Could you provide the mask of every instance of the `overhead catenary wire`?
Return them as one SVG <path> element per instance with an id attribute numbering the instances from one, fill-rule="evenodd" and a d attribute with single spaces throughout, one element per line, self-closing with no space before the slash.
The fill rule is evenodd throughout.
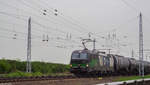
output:
<path id="1" fill-rule="evenodd" d="M 27 20 L 21 17 L 18 17 L 17 15 L 9 13 L 4 12 L 0 12 L 0 14 L 6 15 L 20 20 L 26 21 Z"/>
<path id="2" fill-rule="evenodd" d="M 5 31 L 13 33 L 14 31 L 9 29 L 3 28 L 5 27 L 0 27 L 1 32 L 2 31 Z M 20 35 L 27 36 L 27 33 L 19 31 L 16 31 L 14 32 Z M 41 36 L 33 34 L 32 33 L 32 37 L 39 38 L 41 38 Z"/>
<path id="3" fill-rule="evenodd" d="M 139 13 L 140 12 L 137 8 L 133 6 L 125 0 L 121 0 L 125 5 L 129 7 L 134 11 L 137 13 L 138 12 Z"/>
<path id="4" fill-rule="evenodd" d="M 14 31 L 12 30 L 0 27 L 0 30 L 10 32 L 12 33 Z M 54 37 L 51 39 L 57 41 L 55 40 L 62 40 L 68 42 L 68 40 L 64 39 L 60 37 L 59 38 L 59 39 L 56 38 L 58 37 Z M 15 32 L 15 33 L 19 33 L 19 35 L 27 36 L 27 33 L 16 31 Z M 32 34 L 32 37 L 41 38 L 43 37 L 36 35 L 34 35 Z M 69 42 L 76 43 L 75 41 L 71 40 L 70 39 Z"/>
<path id="5" fill-rule="evenodd" d="M 77 26 L 76 23 L 73 23 L 62 17 L 60 18 L 64 19 L 64 21 L 68 22 L 74 26 Z M 82 31 L 78 29 L 73 29 L 79 32 L 80 33 Z M 83 31 L 82 29 L 83 33 L 85 30 Z M 51 12 L 53 13 L 52 10 Z M 48 10 L 47 12 L 49 12 Z M 35 3 L 34 2 L 34 4 L 35 4 Z M 37 5 L 37 7 L 38 7 L 38 6 Z M 48 14 L 47 13 L 47 15 L 48 15 Z M 59 17 L 59 16 L 58 15 L 58 17 Z M 79 29 L 79 26 L 78 27 Z M 80 26 L 80 28 L 81 28 L 81 27 Z"/>
<path id="6" fill-rule="evenodd" d="M 80 32 L 81 32 L 81 31 L 80 30 Z"/>
<path id="7" fill-rule="evenodd" d="M 33 28 L 32 32 L 32 36 L 35 37 L 39 37 L 40 36 L 39 33 L 35 33 L 37 32 L 41 32 L 41 30 L 36 31 L 38 30 L 37 29 L 32 27 Z M 13 32 L 14 32 L 14 27 L 12 28 L 13 27 L 8 27 L 13 29 L 11 30 L 5 27 L 0 26 L 0 30 L 4 31 Z M 22 24 L 16 23 L 18 24 L 14 23 L 16 24 L 12 23 L 9 23 L 10 26 L 14 25 L 21 26 L 16 28 L 22 28 L 21 25 Z M 16 33 L 20 33 L 24 35 L 27 35 L 27 33 L 23 32 L 15 31 Z M 7 22 L 9 21 L 0 20 L 1 23 L 6 22 Z M 1 22 L 2 21 L 4 22 Z M 35 31 L 35 29 L 36 29 L 36 30 Z M 46 32 L 47 32 L 47 31 L 46 30 Z M 36 35 L 37 34 L 39 35 Z"/>
<path id="8" fill-rule="evenodd" d="M 19 15 L 12 14 L 10 13 L 0 12 L 0 14 L 6 15 L 20 20 L 26 21 L 26 20 L 20 17 L 18 17 Z M 35 21 L 36 22 L 32 22 L 38 25 L 48 29 L 47 27 Z M 52 30 L 54 30 L 58 32 L 65 33 L 65 32 L 55 29 Z M 48 27 L 51 28 L 52 29 L 52 27 Z"/>
<path id="9" fill-rule="evenodd" d="M 13 15 L 9 13 L 4 12 L 0 12 L 0 13 L 10 16 L 14 17 L 13 16 L 18 19 L 21 17 L 18 17 L 22 15 L 19 15 L 13 14 Z M 27 17 L 27 16 L 26 15 L 26 17 Z M 51 28 L 52 28 L 52 27 L 51 26 Z"/>
<path id="10" fill-rule="evenodd" d="M 6 13 L 10 15 L 8 16 L 13 16 L 8 13 Z M 35 15 L 38 17 L 40 16 Z M 20 17 L 15 17 L 18 18 Z M 46 21 L 48 20 L 47 18 Z M 18 16 L 19 16 L 19 15 L 18 14 Z M 52 27 L 51 26 L 51 28 L 52 28 Z"/>
<path id="11" fill-rule="evenodd" d="M 35 8 L 37 7 L 32 7 Z M 45 27 L 41 27 L 44 28 L 45 28 Z M 41 12 L 41 11 L 40 10 L 40 12 Z M 47 28 L 48 27 L 46 27 L 46 28 Z M 64 32 L 64 34 L 65 34 L 65 33 Z M 94 33 L 94 35 L 95 35 L 95 34 Z"/>
<path id="12" fill-rule="evenodd" d="M 55 42 L 55 44 L 56 46 L 55 47 L 59 48 L 59 45 L 57 45 L 56 43 L 61 43 L 62 44 L 62 42 L 59 41 L 64 39 L 60 39 L 60 40 L 54 40 L 50 42 Z M 4 39 L 12 39 L 13 38 L 8 36 L 8 33 L 7 36 L 0 35 L 0 38 L 4 38 Z M 15 40 L 23 40 L 23 41 L 26 41 L 26 37 L 23 38 L 17 37 Z M 34 39 L 33 44 L 34 42 L 39 43 L 39 41 L 36 41 Z M 51 43 L 49 43 L 51 47 L 52 45 Z M 66 46 L 70 47 L 69 45 Z M 67 44 L 64 42 L 64 44 Z M 34 45 L 33 45 L 34 46 Z M 58 46 L 58 47 L 57 47 Z M 61 46 L 60 47 L 61 47 Z"/>
<path id="13" fill-rule="evenodd" d="M 26 34 L 27 33 L 17 32 L 18 33 Z M 2 29 L 6 31 L 7 30 L 7 31 L 11 31 L 6 29 Z M 12 31 L 12 30 L 11 30 Z M 39 36 L 38 37 L 39 37 Z"/>
<path id="14" fill-rule="evenodd" d="M 1 28 L 0 30 L 12 32 L 14 30 L 12 30 Z M 27 35 L 27 33 L 20 32 L 16 31 L 16 33 L 21 33 L 19 34 Z M 41 37 L 36 35 L 32 35 L 34 38 L 34 36 L 37 37 L 41 38 Z M 62 40 L 61 38 L 58 39 Z M 66 39 L 62 39 L 64 40 Z M 72 42 L 73 42 L 73 41 L 72 40 Z"/>
<path id="15" fill-rule="evenodd" d="M 57 40 L 57 39 L 58 38 L 53 38 L 53 39 L 52 43 L 54 41 L 58 40 L 56 41 L 59 42 L 61 41 L 59 40 L 67 41 L 65 42 L 69 42 L 67 40 L 62 38 L 60 38 Z M 8 29 L 4 28 L 0 28 L 0 30 L 12 32 L 13 30 Z M 25 35 L 26 37 L 27 33 L 20 32 L 16 31 L 16 33 L 18 33 L 22 35 Z M 42 37 L 35 35 L 31 35 L 34 37 L 40 38 Z M 75 43 L 77 42 L 70 40 L 72 41 L 69 41 L 70 42 Z"/>
<path id="16" fill-rule="evenodd" d="M 50 5 L 46 3 L 44 2 L 46 1 L 42 1 L 38 0 L 41 2 L 39 3 L 43 3 L 43 6 L 48 6 L 46 7 L 51 9 L 51 13 L 52 12 L 54 12 L 52 10 L 56 10 L 60 13 L 58 14 L 62 16 L 61 17 L 67 20 L 69 20 L 73 23 L 77 25 L 81 28 L 84 30 L 82 31 L 87 31 L 87 33 L 89 33 L 88 29 L 85 29 L 89 27 L 88 26 L 84 24 L 82 24 L 78 21 L 74 19 L 70 16 L 68 16 L 64 15 L 61 11 L 56 9 L 57 8 L 50 7 Z"/>

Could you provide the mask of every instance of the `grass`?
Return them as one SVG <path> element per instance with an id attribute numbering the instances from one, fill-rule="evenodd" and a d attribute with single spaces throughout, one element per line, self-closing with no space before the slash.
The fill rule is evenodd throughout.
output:
<path id="1" fill-rule="evenodd" d="M 121 81 L 134 80 L 146 78 L 150 78 L 150 75 L 145 75 L 144 77 L 138 76 L 128 76 L 120 77 L 116 79 L 113 80 L 115 81 Z"/>
<path id="2" fill-rule="evenodd" d="M 63 72 L 65 73 L 52 73 L 46 74 L 44 75 L 51 76 L 64 76 L 73 75 L 68 72 Z"/>
<path id="3" fill-rule="evenodd" d="M 6 74 L 1 75 L 1 77 L 25 77 L 38 76 L 42 76 L 43 74 L 39 72 L 32 73 L 28 73 L 19 71 L 15 72 L 14 72 Z"/>
<path id="4" fill-rule="evenodd" d="M 66 73 L 68 72 L 64 73 L 55 73 L 43 74 L 39 72 L 31 73 L 29 73 L 18 71 L 14 72 L 13 72 L 6 74 L 0 74 L 0 77 L 29 77 L 33 76 L 31 77 L 38 76 L 67 76 L 72 74 Z"/>

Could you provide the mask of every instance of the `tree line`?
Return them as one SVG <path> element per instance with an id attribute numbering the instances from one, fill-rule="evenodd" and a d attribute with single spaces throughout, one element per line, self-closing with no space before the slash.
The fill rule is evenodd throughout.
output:
<path id="1" fill-rule="evenodd" d="M 61 64 L 50 63 L 44 62 L 35 61 L 31 63 L 32 65 L 32 72 L 34 73 L 39 72 L 43 74 L 48 74 L 57 73 L 61 73 L 68 72 L 69 70 L 69 65 Z M 0 74 L 6 74 L 19 71 L 21 72 L 25 72 L 26 70 L 26 63 L 25 61 L 11 60 L 1 59 L 0 62 Z"/>

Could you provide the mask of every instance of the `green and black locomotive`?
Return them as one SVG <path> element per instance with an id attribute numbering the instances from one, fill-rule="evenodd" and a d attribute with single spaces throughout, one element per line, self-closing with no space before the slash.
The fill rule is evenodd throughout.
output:
<path id="1" fill-rule="evenodd" d="M 73 73 L 92 73 L 99 72 L 103 73 L 101 72 L 107 73 L 105 72 L 109 73 L 107 72 L 111 73 L 114 72 L 114 63 L 113 58 L 112 56 L 108 56 L 102 52 L 95 50 L 77 50 L 72 53 L 70 65 L 71 67 L 70 71 Z"/>

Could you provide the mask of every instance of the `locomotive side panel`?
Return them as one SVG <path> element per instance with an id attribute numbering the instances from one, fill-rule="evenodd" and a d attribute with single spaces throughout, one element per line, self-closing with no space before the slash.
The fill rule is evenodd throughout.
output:
<path id="1" fill-rule="evenodd" d="M 97 55 L 95 54 L 93 54 L 90 56 L 89 65 L 90 72 L 99 70 L 99 65 L 100 67 L 99 63 L 99 59 Z"/>

